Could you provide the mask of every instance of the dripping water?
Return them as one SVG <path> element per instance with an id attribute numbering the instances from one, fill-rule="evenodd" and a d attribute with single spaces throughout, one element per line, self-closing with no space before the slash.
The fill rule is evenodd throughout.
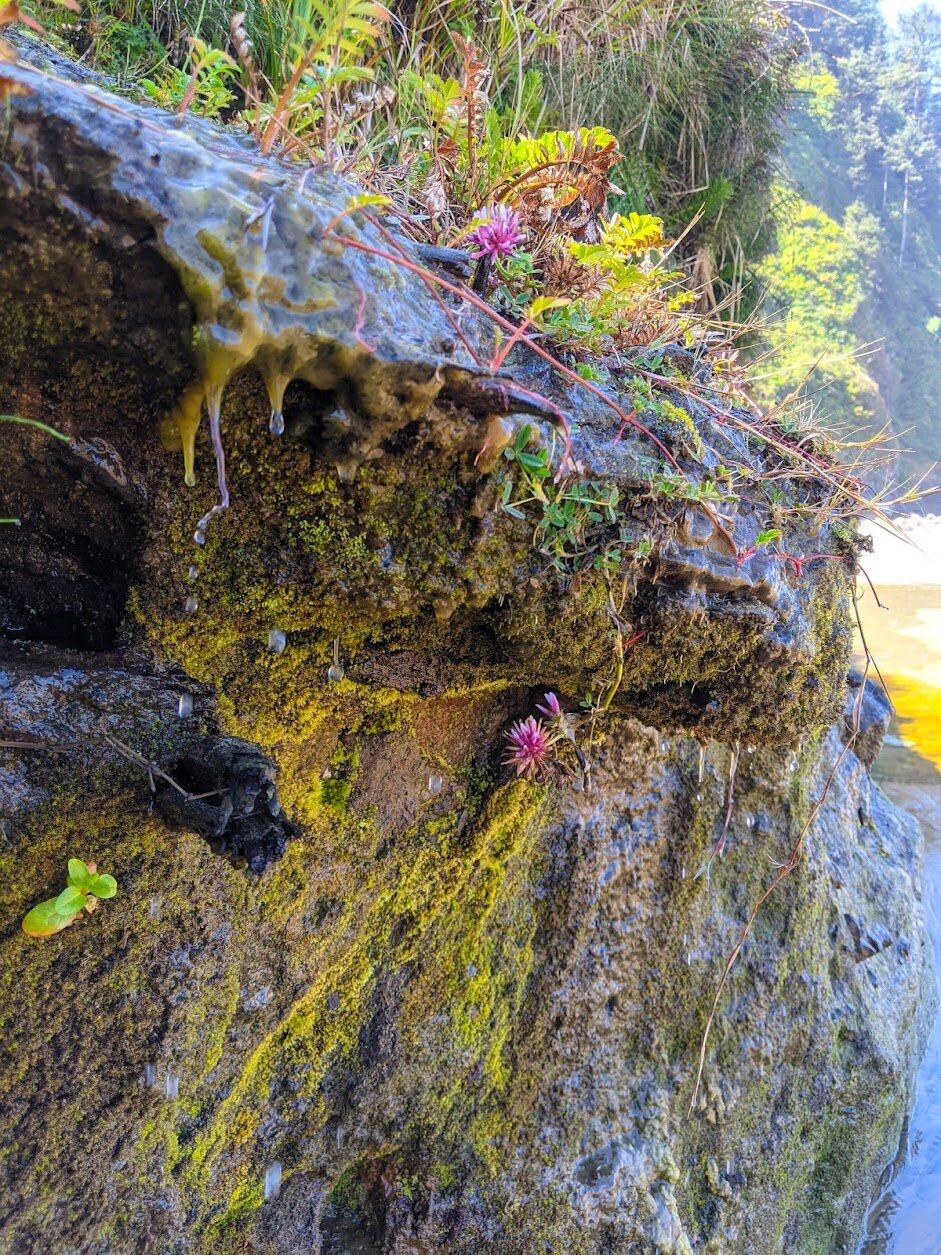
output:
<path id="1" fill-rule="evenodd" d="M 230 503 L 229 491 L 227 483 L 225 453 L 221 435 L 221 404 L 222 394 L 221 389 L 214 388 L 207 393 L 207 407 L 209 415 L 210 433 L 215 457 L 217 485 L 219 495 L 218 500 L 198 522 L 194 536 L 195 544 L 200 545 L 205 543 L 206 531 L 211 520 L 226 510 Z"/>
<path id="2" fill-rule="evenodd" d="M 333 642 L 333 659 L 327 671 L 327 680 L 333 683 L 337 683 L 343 679 L 345 675 L 345 669 L 339 658 L 339 638 L 335 638 Z"/>

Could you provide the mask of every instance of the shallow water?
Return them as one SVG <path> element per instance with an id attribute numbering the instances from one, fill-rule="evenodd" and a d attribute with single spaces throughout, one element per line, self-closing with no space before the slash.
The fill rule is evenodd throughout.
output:
<path id="1" fill-rule="evenodd" d="M 860 607 L 867 641 L 893 698 L 898 720 L 872 772 L 891 798 L 917 816 L 925 833 L 924 900 L 927 923 L 941 973 L 941 518 L 911 522 L 911 535 L 918 548 L 912 551 L 876 537 L 876 553 L 867 568 L 887 609 L 878 609 L 869 593 Z M 935 1022 L 919 1073 L 915 1106 L 894 1162 L 885 1169 L 882 1192 L 871 1210 L 859 1255 L 941 1255 L 941 1016 Z"/>

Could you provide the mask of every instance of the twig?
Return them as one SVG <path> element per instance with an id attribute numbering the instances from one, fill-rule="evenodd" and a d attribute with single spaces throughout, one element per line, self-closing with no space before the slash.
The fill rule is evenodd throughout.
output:
<path id="1" fill-rule="evenodd" d="M 38 740 L 0 740 L 0 749 L 10 749 L 31 750 L 54 753 L 64 753 L 91 746 L 99 747 L 103 744 L 112 749 L 133 764 L 146 771 L 151 778 L 151 787 L 153 792 L 153 776 L 161 779 L 171 786 L 187 801 L 194 801 L 221 794 L 224 790 L 219 789 L 197 794 L 189 792 L 158 766 L 135 751 L 117 738 L 105 732 L 100 739 L 93 737 L 65 742 L 53 742 Z"/>

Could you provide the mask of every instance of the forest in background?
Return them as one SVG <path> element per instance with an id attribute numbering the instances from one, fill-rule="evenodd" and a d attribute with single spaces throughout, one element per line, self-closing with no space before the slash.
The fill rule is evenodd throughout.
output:
<path id="1" fill-rule="evenodd" d="M 900 17 L 896 30 L 888 30 L 875 0 L 842 0 L 843 16 L 816 5 L 792 5 L 787 13 L 807 34 L 808 48 L 795 77 L 794 106 L 787 119 L 782 172 L 775 191 L 776 248 L 757 265 L 756 282 L 767 286 L 765 335 L 773 352 L 757 383 L 766 400 L 780 401 L 798 387 L 811 398 L 822 424 L 871 434 L 890 420 L 904 475 L 920 476 L 941 456 L 941 25 L 941 12 L 927 4 Z M 814 376 L 802 384 L 806 369 L 817 363 Z"/>

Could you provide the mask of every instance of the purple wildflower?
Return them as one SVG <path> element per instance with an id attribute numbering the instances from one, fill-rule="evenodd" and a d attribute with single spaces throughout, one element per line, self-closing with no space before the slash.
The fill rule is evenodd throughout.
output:
<path id="1" fill-rule="evenodd" d="M 543 697 L 544 705 L 536 705 L 535 710 L 550 720 L 560 719 L 562 715 L 559 699 L 553 692 L 547 692 Z"/>
<path id="2" fill-rule="evenodd" d="M 518 776 L 535 776 L 547 766 L 549 753 L 555 738 L 540 720 L 531 716 L 526 719 L 516 721 L 504 735 L 510 743 L 504 761 L 509 765 L 515 766 Z"/>
<path id="3" fill-rule="evenodd" d="M 470 254 L 475 259 L 488 258 L 492 260 L 512 254 L 526 239 L 522 226 L 522 221 L 518 213 L 504 204 L 499 203 L 490 209 L 478 211 L 473 220 L 472 227 L 467 237 L 469 243 L 474 246 L 475 251 Z"/>

